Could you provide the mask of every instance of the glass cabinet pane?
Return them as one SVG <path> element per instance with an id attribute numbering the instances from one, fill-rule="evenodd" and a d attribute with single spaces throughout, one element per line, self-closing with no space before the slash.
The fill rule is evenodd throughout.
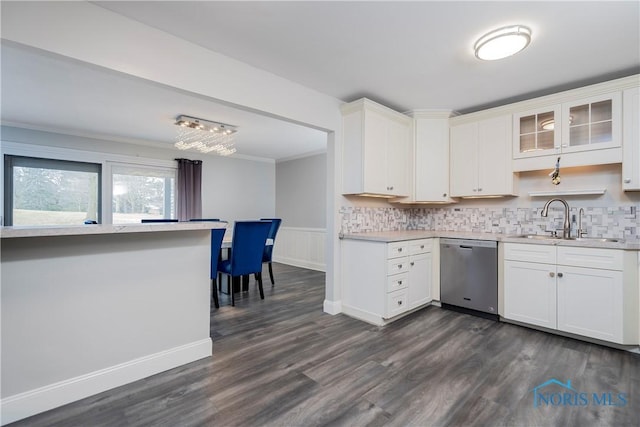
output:
<path id="1" fill-rule="evenodd" d="M 555 127 L 554 112 L 545 112 L 547 113 L 542 113 L 538 115 L 538 119 L 537 124 L 538 122 L 537 131 L 544 131 L 553 130 Z"/>
<path id="2" fill-rule="evenodd" d="M 605 121 L 607 122 L 596 123 L 591 125 L 591 143 L 601 143 L 608 142 L 612 140 L 612 121 Z"/>
<path id="3" fill-rule="evenodd" d="M 587 105 L 582 105 L 570 108 L 569 125 L 580 125 L 589 123 L 589 104 L 585 104 Z"/>
<path id="4" fill-rule="evenodd" d="M 520 152 L 527 152 L 532 151 L 536 149 L 536 142 L 535 135 L 533 134 L 530 134 L 526 135 L 521 135 L 520 138 Z"/>
<path id="5" fill-rule="evenodd" d="M 612 120 L 612 101 L 610 100 L 602 101 L 591 104 L 591 123 Z"/>
<path id="6" fill-rule="evenodd" d="M 553 129 L 548 131 L 540 132 L 538 135 L 538 141 L 537 145 L 539 149 L 545 149 L 545 150 L 554 148 L 554 133 Z"/>
<path id="7" fill-rule="evenodd" d="M 522 117 L 520 120 L 520 135 L 525 134 L 532 133 L 536 131 L 536 119 L 535 115 L 531 115 L 533 116 Z"/>
<path id="8" fill-rule="evenodd" d="M 584 145 L 589 144 L 589 125 L 583 125 L 581 126 L 575 126 L 571 127 L 570 132 L 570 146 Z"/>

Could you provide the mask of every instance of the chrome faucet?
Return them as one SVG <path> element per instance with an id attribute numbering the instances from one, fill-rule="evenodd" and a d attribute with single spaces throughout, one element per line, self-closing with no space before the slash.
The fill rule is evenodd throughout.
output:
<path id="1" fill-rule="evenodd" d="M 587 233 L 583 231 L 582 226 L 582 218 L 584 213 L 584 209 L 582 208 L 579 209 L 578 220 L 578 226 L 577 235 L 576 237 L 580 238 Z"/>
<path id="2" fill-rule="evenodd" d="M 542 210 L 541 215 L 543 217 L 547 217 L 548 213 L 548 209 L 550 204 L 555 201 L 561 202 L 565 206 L 563 229 L 563 239 L 570 239 L 570 233 L 571 229 L 569 215 L 569 205 L 565 200 L 557 198 L 553 198 L 546 202 Z"/>

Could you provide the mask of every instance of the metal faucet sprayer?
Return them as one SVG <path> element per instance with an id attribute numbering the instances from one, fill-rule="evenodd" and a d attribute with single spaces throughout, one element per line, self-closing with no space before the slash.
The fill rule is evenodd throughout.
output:
<path id="1" fill-rule="evenodd" d="M 548 217 L 548 209 L 550 204 L 555 201 L 561 202 L 564 206 L 565 210 L 564 214 L 563 233 L 563 239 L 570 239 L 570 231 L 571 229 L 569 215 L 569 205 L 565 200 L 557 198 L 553 198 L 546 202 L 542 210 L 541 215 L 543 217 Z"/>

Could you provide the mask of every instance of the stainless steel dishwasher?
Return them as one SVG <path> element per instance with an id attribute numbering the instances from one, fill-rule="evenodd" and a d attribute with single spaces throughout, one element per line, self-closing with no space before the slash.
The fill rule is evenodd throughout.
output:
<path id="1" fill-rule="evenodd" d="M 498 277 L 497 242 L 493 241 L 443 238 L 440 242 L 440 279 L 441 301 L 442 307 L 497 320 L 498 318 L 498 300 L 497 283 Z"/>

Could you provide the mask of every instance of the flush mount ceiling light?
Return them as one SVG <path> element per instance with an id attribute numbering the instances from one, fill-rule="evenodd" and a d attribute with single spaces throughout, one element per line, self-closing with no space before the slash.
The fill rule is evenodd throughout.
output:
<path id="1" fill-rule="evenodd" d="M 528 27 L 521 25 L 514 25 L 497 29 L 488 33 L 483 36 L 475 43 L 474 48 L 476 57 L 482 60 L 498 60 L 518 53 L 529 45 L 531 38 L 531 31 Z"/>
<path id="2" fill-rule="evenodd" d="M 182 115 L 176 118 L 175 124 L 179 126 L 174 146 L 181 150 L 196 150 L 205 153 L 209 153 L 214 152 L 219 155 L 223 156 L 227 156 L 235 152 L 233 137 L 237 130 L 235 126 Z"/>

